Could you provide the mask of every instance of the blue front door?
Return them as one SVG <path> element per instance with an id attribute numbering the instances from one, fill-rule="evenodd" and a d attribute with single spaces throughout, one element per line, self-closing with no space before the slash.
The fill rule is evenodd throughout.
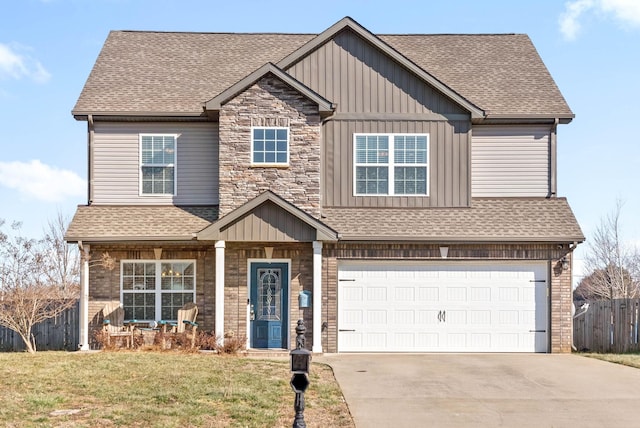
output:
<path id="1" fill-rule="evenodd" d="M 250 301 L 252 314 L 251 319 L 251 348 L 287 348 L 288 302 L 288 263 L 276 263 L 256 262 L 251 264 L 250 285 Z"/>

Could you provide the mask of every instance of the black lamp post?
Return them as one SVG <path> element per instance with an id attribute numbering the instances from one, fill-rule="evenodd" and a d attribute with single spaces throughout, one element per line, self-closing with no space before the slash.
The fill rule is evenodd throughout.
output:
<path id="1" fill-rule="evenodd" d="M 304 420 L 304 410 L 305 406 L 304 397 L 304 393 L 308 387 L 310 382 L 308 377 L 311 359 L 311 352 L 304 348 L 305 344 L 305 339 L 304 335 L 306 328 L 302 319 L 299 319 L 296 328 L 296 349 L 291 351 L 291 370 L 293 374 L 290 383 L 293 390 L 296 394 L 294 405 L 295 412 L 295 416 L 293 424 L 293 428 L 306 428 L 306 424 Z"/>

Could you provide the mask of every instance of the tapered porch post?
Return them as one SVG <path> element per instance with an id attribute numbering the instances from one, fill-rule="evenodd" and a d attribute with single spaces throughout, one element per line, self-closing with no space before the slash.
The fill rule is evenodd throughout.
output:
<path id="1" fill-rule="evenodd" d="M 215 327 L 214 332 L 217 339 L 221 345 L 224 340 L 224 298 L 225 276 L 225 241 L 216 241 L 215 246 Z"/>
<path id="2" fill-rule="evenodd" d="M 322 261 L 322 253 L 323 243 L 320 241 L 314 241 L 313 244 L 313 339 L 312 352 L 317 353 L 322 353 L 322 344 L 321 340 L 322 326 Z"/>

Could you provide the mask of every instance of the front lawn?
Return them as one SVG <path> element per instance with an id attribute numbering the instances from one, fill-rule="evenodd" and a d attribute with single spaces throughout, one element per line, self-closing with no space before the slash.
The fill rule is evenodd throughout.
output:
<path id="1" fill-rule="evenodd" d="M 294 415 L 293 403 L 295 395 L 288 383 L 291 377 L 288 360 L 263 360 L 198 353 L 148 352 L 102 352 L 90 353 L 40 352 L 34 355 L 23 353 L 0 353 L 0 389 L 4 398 L 0 410 L 0 420 L 8 427 L 291 427 Z M 346 405 L 330 368 L 321 364 L 313 364 L 310 377 L 310 385 L 305 395 L 306 401 L 305 420 L 308 427 L 354 427 Z"/>
<path id="2" fill-rule="evenodd" d="M 640 368 L 640 354 L 607 354 L 589 353 L 585 353 L 584 356 L 598 359 L 614 363 L 621 364 L 637 368 Z"/>

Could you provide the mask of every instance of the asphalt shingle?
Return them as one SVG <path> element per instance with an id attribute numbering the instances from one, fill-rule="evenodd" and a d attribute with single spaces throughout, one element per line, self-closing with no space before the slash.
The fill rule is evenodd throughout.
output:
<path id="1" fill-rule="evenodd" d="M 207 226 L 218 218 L 218 209 L 214 206 L 194 206 L 190 207 L 168 206 L 122 206 L 80 205 L 77 210 L 64 238 L 70 242 L 82 241 L 165 240 L 190 240 L 195 239 L 194 234 Z"/>
<path id="2" fill-rule="evenodd" d="M 114 31 L 109 34 L 73 111 L 76 115 L 104 113 L 202 114 L 202 104 L 268 62 L 276 63 L 314 38 L 314 34 L 199 33 L 198 33 Z M 505 115 L 568 115 L 572 113 L 528 36 L 520 34 L 472 35 L 379 35 L 380 39 L 465 98 L 489 114 Z"/>
<path id="3" fill-rule="evenodd" d="M 584 236 L 565 198 L 474 198 L 471 207 L 458 208 L 401 208 L 323 208 L 323 222 L 339 232 L 342 240 L 372 240 L 461 241 L 540 242 L 544 241 L 561 242 L 584 241 Z"/>

